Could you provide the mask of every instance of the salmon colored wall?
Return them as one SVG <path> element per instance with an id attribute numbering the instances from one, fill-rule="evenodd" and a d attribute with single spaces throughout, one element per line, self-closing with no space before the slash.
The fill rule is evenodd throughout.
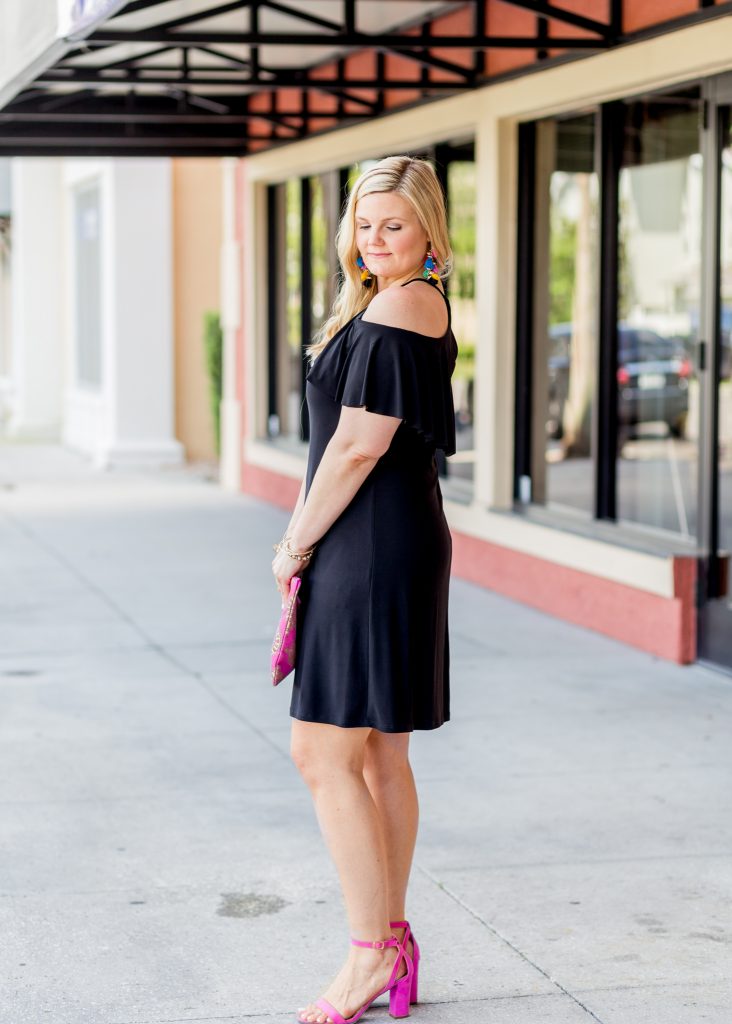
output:
<path id="1" fill-rule="evenodd" d="M 674 597 L 669 599 L 590 574 L 545 561 L 534 556 L 495 545 L 474 537 L 453 531 L 453 574 L 562 619 L 593 630 L 645 651 L 681 664 L 694 662 L 696 647 L 696 618 L 694 600 L 696 563 L 693 558 L 674 558 Z"/>
<path id="2" fill-rule="evenodd" d="M 206 310 L 218 311 L 220 307 L 220 253 L 222 237 L 222 215 L 221 164 L 217 158 L 187 158 L 172 160 L 172 180 L 174 305 L 175 383 L 175 436 L 184 445 L 187 458 L 191 460 L 215 460 L 216 454 L 203 335 L 203 315 Z"/>
<path id="3" fill-rule="evenodd" d="M 699 9 L 698 0 L 630 0 L 625 0 L 623 15 L 623 31 L 627 33 L 636 31 L 695 12 Z"/>

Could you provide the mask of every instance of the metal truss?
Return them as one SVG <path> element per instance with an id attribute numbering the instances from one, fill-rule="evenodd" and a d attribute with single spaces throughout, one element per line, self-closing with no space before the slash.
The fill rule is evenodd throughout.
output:
<path id="1" fill-rule="evenodd" d="M 627 42 L 622 33 L 623 0 L 609 0 L 607 21 L 562 8 L 562 0 L 445 0 L 438 9 L 422 12 L 420 0 L 415 0 L 415 19 L 380 35 L 357 30 L 357 14 L 370 0 L 332 0 L 339 18 L 325 18 L 311 11 L 306 0 L 211 0 L 204 10 L 174 18 L 163 17 L 170 0 L 133 0 L 45 72 L 0 112 L 0 154 L 113 153 L 245 155 L 255 149 L 308 135 L 312 131 L 376 116 L 385 111 L 384 90 L 406 93 L 410 103 L 471 89 L 487 81 L 485 54 L 502 49 L 530 51 L 533 65 L 547 62 L 550 51 L 578 57 Z M 493 35 L 489 30 L 492 11 L 497 3 L 535 14 L 535 33 L 524 35 Z M 471 32 L 462 36 L 436 31 L 435 20 L 456 9 L 470 13 Z M 238 11 L 247 12 L 248 31 L 215 31 L 200 28 L 200 23 Z M 286 15 L 297 28 L 286 32 L 265 32 L 259 27 L 263 10 Z M 118 29 L 117 19 L 158 8 L 161 20 L 152 26 Z M 297 65 L 266 64 L 260 59 L 261 47 L 299 51 Z M 361 50 L 375 52 L 373 75 L 354 74 L 346 57 Z M 698 19 L 730 13 L 732 1 L 714 6 L 713 0 L 699 0 Z M 277 109 L 280 88 L 299 92 L 297 111 Z M 131 58 L 113 60 L 115 46 L 144 43 L 146 49 Z M 334 56 L 319 64 L 307 60 L 313 47 L 332 49 Z M 248 58 L 233 57 L 222 46 L 247 46 Z M 88 56 L 107 51 L 111 59 L 89 65 Z M 402 58 L 397 74 L 386 60 L 392 54 Z M 214 58 L 208 63 L 192 63 L 192 54 Z M 417 68 L 414 78 L 404 71 L 405 60 Z M 324 109 L 317 96 L 327 96 L 335 100 Z M 327 79 L 317 73 L 326 64 L 330 70 Z M 661 31 L 679 23 L 678 19 L 659 27 Z M 266 110 L 258 95 L 268 95 Z"/>

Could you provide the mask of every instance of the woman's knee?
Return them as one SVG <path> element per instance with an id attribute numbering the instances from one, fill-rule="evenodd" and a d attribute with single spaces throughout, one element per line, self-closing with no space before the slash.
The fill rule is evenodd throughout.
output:
<path id="1" fill-rule="evenodd" d="M 359 737 L 346 737 L 339 735 L 345 731 L 332 726 L 323 726 L 313 723 L 298 723 L 293 725 L 290 748 L 291 759 L 308 786 L 313 788 L 342 773 L 363 773 L 363 743 L 358 743 Z M 348 732 L 360 732 L 365 730 L 348 730 Z"/>
<path id="2" fill-rule="evenodd" d="M 322 772 L 321 761 L 317 748 L 305 738 L 293 734 L 290 749 L 290 756 L 296 768 L 306 783 L 310 787 L 316 784 Z"/>

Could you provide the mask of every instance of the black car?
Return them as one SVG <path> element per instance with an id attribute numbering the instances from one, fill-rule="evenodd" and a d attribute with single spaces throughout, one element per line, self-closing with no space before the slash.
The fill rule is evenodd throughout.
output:
<path id="1" fill-rule="evenodd" d="M 688 388 L 693 366 L 681 340 L 666 338 L 649 329 L 630 327 L 620 323 L 618 330 L 618 423 L 629 433 L 638 423 L 657 421 L 665 422 L 674 436 L 683 436 L 688 408 Z M 548 436 L 557 439 L 562 437 L 564 410 L 568 392 L 571 357 L 572 324 L 561 324 L 550 327 L 548 365 L 549 389 L 549 405 L 547 427 Z"/>

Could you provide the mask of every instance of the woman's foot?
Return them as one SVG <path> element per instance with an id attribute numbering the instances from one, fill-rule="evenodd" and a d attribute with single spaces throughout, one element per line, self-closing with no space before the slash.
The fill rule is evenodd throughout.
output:
<path id="1" fill-rule="evenodd" d="M 331 985 L 323 994 L 323 998 L 341 1013 L 345 1020 L 349 1018 L 386 986 L 390 979 L 399 950 L 395 947 L 388 947 L 383 950 L 352 948 L 347 961 Z M 298 1013 L 298 1019 L 304 1024 L 332 1024 L 332 1019 L 328 1014 L 313 1003 Z M 402 978 L 408 970 L 407 962 L 403 960 L 397 976 Z"/>

